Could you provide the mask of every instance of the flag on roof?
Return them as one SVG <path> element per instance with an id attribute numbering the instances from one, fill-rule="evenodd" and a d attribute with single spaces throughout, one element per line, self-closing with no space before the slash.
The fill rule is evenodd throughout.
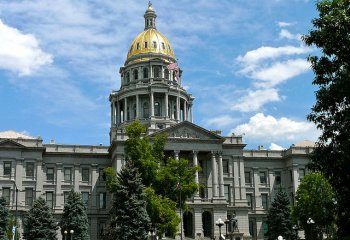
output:
<path id="1" fill-rule="evenodd" d="M 167 69 L 170 70 L 178 70 L 179 68 L 177 63 L 175 62 L 173 63 L 172 63 L 168 65 L 167 64 Z"/>

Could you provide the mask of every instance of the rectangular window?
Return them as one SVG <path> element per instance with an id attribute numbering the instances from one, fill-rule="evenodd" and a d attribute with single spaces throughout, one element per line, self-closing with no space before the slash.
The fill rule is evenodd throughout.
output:
<path id="1" fill-rule="evenodd" d="M 262 204 L 262 208 L 265 210 L 269 209 L 268 208 L 268 194 L 261 194 Z"/>
<path id="2" fill-rule="evenodd" d="M 262 184 L 266 184 L 267 182 L 266 172 L 259 172 L 260 182 Z"/>
<path id="3" fill-rule="evenodd" d="M 255 222 L 251 220 L 249 220 L 249 232 L 252 237 L 253 235 L 253 240 L 255 236 L 255 230 L 254 232 L 255 228 L 254 225 L 255 227 Z"/>
<path id="4" fill-rule="evenodd" d="M 87 182 L 89 181 L 89 168 L 83 168 L 82 171 L 82 181 Z"/>
<path id="5" fill-rule="evenodd" d="M 153 41 L 153 48 L 157 48 L 157 42 L 155 41 Z"/>
<path id="6" fill-rule="evenodd" d="M 89 192 L 81 192 L 81 195 L 83 203 L 87 206 L 88 206 L 89 200 Z"/>
<path id="7" fill-rule="evenodd" d="M 263 221 L 262 223 L 262 227 L 264 235 L 265 236 L 267 236 L 268 229 L 268 225 L 266 221 Z"/>
<path id="8" fill-rule="evenodd" d="M 46 201 L 47 205 L 51 208 L 53 208 L 54 204 L 54 193 L 52 192 L 46 192 Z"/>
<path id="9" fill-rule="evenodd" d="M 147 40 L 144 44 L 144 47 L 147 48 L 148 48 L 148 44 Z"/>
<path id="10" fill-rule="evenodd" d="M 100 170 L 99 168 L 99 179 L 101 182 L 105 182 L 106 180 L 106 175 L 104 171 L 105 170 L 101 168 Z"/>
<path id="11" fill-rule="evenodd" d="M 162 46 L 163 50 L 165 50 L 165 46 L 164 42 L 162 42 Z"/>
<path id="12" fill-rule="evenodd" d="M 7 204 L 11 203 L 10 202 L 10 190 L 11 192 L 10 188 L 2 188 L 2 196 L 6 201 Z"/>
<path id="13" fill-rule="evenodd" d="M 54 181 L 54 168 L 47 168 L 46 171 L 46 177 L 47 181 Z"/>
<path id="14" fill-rule="evenodd" d="M 299 169 L 299 180 L 301 181 L 305 176 L 305 169 Z"/>
<path id="15" fill-rule="evenodd" d="M 106 207 L 106 193 L 104 192 L 100 192 L 99 195 L 99 208 L 101 209 L 105 209 Z"/>
<path id="16" fill-rule="evenodd" d="M 72 168 L 64 168 L 64 180 L 67 181 L 72 181 Z"/>
<path id="17" fill-rule="evenodd" d="M 231 185 L 224 185 L 224 195 L 227 202 L 230 203 L 231 201 L 230 186 Z"/>
<path id="18" fill-rule="evenodd" d="M 276 185 L 280 185 L 281 183 L 281 172 L 275 172 L 275 183 Z"/>
<path id="19" fill-rule="evenodd" d="M 105 222 L 101 222 L 98 224 L 98 228 L 99 236 L 102 240 L 102 238 L 104 235 L 106 227 L 106 223 Z"/>
<path id="20" fill-rule="evenodd" d="M 136 45 L 136 49 L 139 50 L 140 46 L 140 44 L 138 42 Z"/>
<path id="21" fill-rule="evenodd" d="M 11 162 L 4 162 L 4 176 L 11 176 L 11 172 L 12 168 L 11 164 L 12 166 Z"/>
<path id="22" fill-rule="evenodd" d="M 30 163 L 26 163 L 26 177 L 34 177 L 34 163 L 32 162 L 28 162 Z"/>
<path id="23" fill-rule="evenodd" d="M 246 199 L 247 197 L 248 206 L 251 208 L 249 209 L 253 209 L 253 195 L 251 194 L 246 194 Z"/>
<path id="24" fill-rule="evenodd" d="M 33 188 L 26 188 L 25 191 L 25 202 L 26 206 L 32 206 L 33 202 L 33 196 L 34 198 L 33 194 L 34 196 L 33 192 L 34 194 Z"/>
<path id="25" fill-rule="evenodd" d="M 224 160 L 222 161 L 223 167 L 223 173 L 228 174 L 229 172 L 229 167 L 228 160 Z"/>
<path id="26" fill-rule="evenodd" d="M 205 186 L 201 185 L 200 188 L 200 197 L 203 199 L 207 199 L 208 197 L 208 191 L 207 186 Z"/>
<path id="27" fill-rule="evenodd" d="M 69 192 L 70 191 L 65 191 L 64 194 L 64 204 L 66 204 L 68 200 Z"/>
<path id="28" fill-rule="evenodd" d="M 247 184 L 251 184 L 251 172 L 250 171 L 246 171 L 245 174 L 245 183 Z"/>

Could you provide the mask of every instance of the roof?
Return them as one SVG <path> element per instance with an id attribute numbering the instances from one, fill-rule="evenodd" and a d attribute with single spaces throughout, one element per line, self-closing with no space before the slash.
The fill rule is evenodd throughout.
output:
<path id="1" fill-rule="evenodd" d="M 295 146 L 298 147 L 313 147 L 315 146 L 315 142 L 308 140 L 304 140 L 297 143 L 293 145 Z"/>
<path id="2" fill-rule="evenodd" d="M 31 136 L 29 136 L 23 133 L 15 132 L 17 131 L 7 130 L 9 131 L 4 131 L 0 132 L 0 138 L 7 139 L 35 139 L 37 139 Z"/>

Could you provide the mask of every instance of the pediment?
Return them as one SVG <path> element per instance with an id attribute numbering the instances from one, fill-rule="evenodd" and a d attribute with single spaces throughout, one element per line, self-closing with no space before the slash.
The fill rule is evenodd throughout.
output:
<path id="1" fill-rule="evenodd" d="M 220 136 L 197 125 L 187 121 L 185 121 L 178 124 L 174 125 L 170 127 L 156 132 L 148 136 L 150 136 L 150 137 L 163 133 L 167 134 L 168 138 L 171 139 L 178 139 L 199 140 L 209 140 L 224 141 L 224 139 Z"/>
<path id="2" fill-rule="evenodd" d="M 25 146 L 14 141 L 9 139 L 4 139 L 6 140 L 0 140 L 0 147 L 11 148 L 25 148 Z"/>

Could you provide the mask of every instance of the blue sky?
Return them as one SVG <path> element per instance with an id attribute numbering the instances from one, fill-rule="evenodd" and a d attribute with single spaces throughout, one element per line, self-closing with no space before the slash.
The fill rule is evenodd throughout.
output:
<path id="1" fill-rule="evenodd" d="M 198 0 L 152 1 L 157 14 L 157 29 L 170 40 L 183 71 L 182 84 L 195 96 L 194 109 L 194 123 L 209 129 L 221 129 L 224 135 L 243 134 L 247 148 L 256 148 L 259 144 L 272 149 L 286 148 L 304 139 L 316 140 L 318 135 L 316 128 L 305 119 L 315 100 L 314 93 L 316 89 L 312 84 L 313 74 L 306 59 L 309 54 L 317 54 L 317 49 L 303 45 L 299 37 L 312 29 L 311 20 L 317 16 L 313 0 Z M 60 0 L 55 1 L 47 0 L 0 0 L 0 131 L 13 130 L 35 136 L 41 136 L 47 144 L 53 138 L 56 143 L 77 144 L 109 144 L 110 112 L 108 98 L 110 92 L 120 88 L 119 67 L 123 65 L 132 40 L 144 29 L 143 16 L 148 0 L 88 0 L 82 1 Z"/>

